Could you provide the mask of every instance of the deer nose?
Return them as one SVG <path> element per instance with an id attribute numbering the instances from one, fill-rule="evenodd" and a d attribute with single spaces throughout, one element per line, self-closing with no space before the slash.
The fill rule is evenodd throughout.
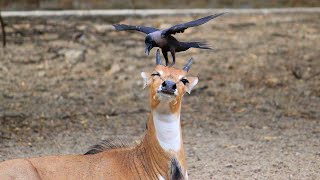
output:
<path id="1" fill-rule="evenodd" d="M 177 89 L 176 83 L 172 81 L 168 80 L 167 80 L 163 82 L 162 85 L 162 89 L 166 91 L 173 92 Z"/>

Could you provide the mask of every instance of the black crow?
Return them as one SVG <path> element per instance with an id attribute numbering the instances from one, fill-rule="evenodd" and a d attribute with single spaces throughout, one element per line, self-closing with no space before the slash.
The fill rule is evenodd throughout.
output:
<path id="1" fill-rule="evenodd" d="M 134 30 L 142 32 L 146 34 L 145 41 L 145 53 L 149 55 L 150 50 L 154 47 L 160 47 L 163 55 L 166 61 L 166 65 L 168 65 L 168 50 L 171 53 L 173 61 L 171 66 L 175 64 L 175 52 L 185 51 L 190 48 L 211 49 L 206 43 L 200 42 L 181 42 L 176 39 L 171 35 L 178 33 L 183 33 L 187 28 L 201 25 L 215 18 L 224 14 L 225 13 L 219 13 L 212 15 L 208 16 L 192 21 L 185 23 L 179 24 L 163 30 L 156 29 L 156 28 L 141 26 L 137 26 L 121 24 L 114 24 L 115 29 L 120 31 L 127 30 Z"/>

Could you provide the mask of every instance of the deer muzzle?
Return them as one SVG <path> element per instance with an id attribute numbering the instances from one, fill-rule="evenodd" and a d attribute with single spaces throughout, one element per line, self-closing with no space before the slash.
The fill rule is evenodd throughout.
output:
<path id="1" fill-rule="evenodd" d="M 161 85 L 161 87 L 159 91 L 158 92 L 158 93 L 162 93 L 163 94 L 175 96 L 177 91 L 177 86 L 175 82 L 168 80 L 164 81 Z"/>

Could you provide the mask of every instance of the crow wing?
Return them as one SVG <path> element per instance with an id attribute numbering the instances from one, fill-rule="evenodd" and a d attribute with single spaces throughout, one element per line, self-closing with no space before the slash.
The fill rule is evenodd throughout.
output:
<path id="1" fill-rule="evenodd" d="M 142 32 L 146 34 L 153 33 L 151 32 L 158 31 L 158 29 L 150 27 L 140 26 L 127 25 L 123 24 L 115 24 L 112 26 L 114 26 L 116 30 L 120 31 L 129 30 L 134 30 Z"/>
<path id="2" fill-rule="evenodd" d="M 224 14 L 226 13 L 219 13 L 217 14 L 216 14 L 208 16 L 192 21 L 189 22 L 176 25 L 173 26 L 169 28 L 162 31 L 161 35 L 163 36 L 167 36 L 171 34 L 182 33 L 184 32 L 184 30 L 190 27 L 193 27 L 201 25 L 215 18 Z"/>

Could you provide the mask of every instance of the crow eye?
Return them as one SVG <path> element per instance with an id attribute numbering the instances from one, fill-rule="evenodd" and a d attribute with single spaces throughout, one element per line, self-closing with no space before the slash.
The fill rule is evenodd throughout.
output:
<path id="1" fill-rule="evenodd" d="M 190 82 L 186 79 L 181 79 L 181 82 L 185 85 Z"/>
<path id="2" fill-rule="evenodd" d="M 150 75 L 152 76 L 159 76 L 161 75 L 157 72 L 155 72 Z"/>

